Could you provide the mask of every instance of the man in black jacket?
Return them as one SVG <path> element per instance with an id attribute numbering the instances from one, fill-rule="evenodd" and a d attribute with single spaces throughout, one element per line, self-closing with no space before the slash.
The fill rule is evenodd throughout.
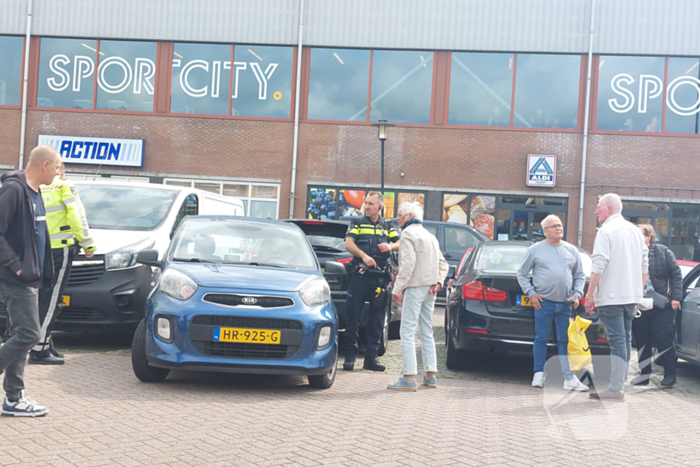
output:
<path id="1" fill-rule="evenodd" d="M 31 152 L 26 170 L 13 171 L 2 175 L 0 191 L 0 300 L 6 307 L 9 339 L 0 347 L 0 374 L 5 371 L 4 382 L 5 397 L 2 406 L 2 416 L 38 417 L 48 414 L 48 408 L 37 404 L 24 394 L 24 370 L 29 350 L 40 341 L 40 329 L 38 307 L 38 287 L 50 285 L 53 272 L 53 265 L 49 235 L 46 224 L 46 216 L 39 185 L 52 183 L 61 162 L 58 152 L 50 146 L 39 146 Z"/>

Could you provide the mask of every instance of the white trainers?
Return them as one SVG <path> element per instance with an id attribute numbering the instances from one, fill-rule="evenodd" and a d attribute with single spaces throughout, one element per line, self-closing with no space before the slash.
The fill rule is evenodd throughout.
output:
<path id="1" fill-rule="evenodd" d="M 532 382 L 532 387 L 534 387 L 543 388 L 545 379 L 545 376 L 543 372 L 536 372 L 534 375 Z"/>
<path id="2" fill-rule="evenodd" d="M 27 397 L 23 389 L 19 400 L 15 402 L 10 402 L 5 396 L 2 406 L 2 416 L 28 417 L 40 417 L 48 414 L 48 410 L 46 407 L 39 405 L 29 397 Z"/>
<path id="3" fill-rule="evenodd" d="M 588 391 L 589 387 L 585 385 L 574 375 L 572 379 L 565 381 L 563 386 L 564 390 L 571 390 L 583 392 L 584 391 Z"/>
<path id="4" fill-rule="evenodd" d="M 642 298 L 641 302 L 642 303 L 638 304 L 638 308 L 643 311 L 649 310 L 653 308 L 653 299 L 651 298 Z"/>

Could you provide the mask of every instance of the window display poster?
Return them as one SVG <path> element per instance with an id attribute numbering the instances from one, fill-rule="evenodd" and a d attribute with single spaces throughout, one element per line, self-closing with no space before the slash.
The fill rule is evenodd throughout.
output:
<path id="1" fill-rule="evenodd" d="M 398 198 L 397 209 L 396 214 L 398 214 L 398 207 L 405 203 L 410 202 L 418 202 L 422 210 L 425 211 L 425 193 L 408 193 L 404 192 L 398 194 Z"/>
<path id="2" fill-rule="evenodd" d="M 472 195 L 470 210 L 470 225 L 488 237 L 493 240 L 494 236 L 494 215 L 495 211 L 496 197 L 494 196 Z"/>
<path id="3" fill-rule="evenodd" d="M 444 195 L 443 202 L 443 221 L 462 224 L 467 224 L 467 219 L 469 208 L 469 195 L 454 194 L 452 195 Z"/>
<path id="4" fill-rule="evenodd" d="M 334 188 L 315 187 L 310 189 L 309 194 L 309 204 L 307 208 L 307 218 L 311 219 L 328 220 L 336 220 L 337 194 L 337 190 Z"/>

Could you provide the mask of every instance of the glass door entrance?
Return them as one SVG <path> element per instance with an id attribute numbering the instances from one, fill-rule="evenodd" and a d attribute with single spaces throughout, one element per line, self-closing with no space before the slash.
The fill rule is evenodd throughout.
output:
<path id="1" fill-rule="evenodd" d="M 539 241 L 545 239 L 543 228 L 541 224 L 545 217 L 551 214 L 557 215 L 562 220 L 562 225 L 566 226 L 566 207 L 563 200 L 557 205 L 527 203 L 521 204 L 502 202 L 505 201 L 514 201 L 513 197 L 509 198 L 501 197 L 498 208 L 497 220 L 496 239 L 502 241 L 515 240 Z M 526 198 L 527 201 L 535 200 L 538 198 Z"/>

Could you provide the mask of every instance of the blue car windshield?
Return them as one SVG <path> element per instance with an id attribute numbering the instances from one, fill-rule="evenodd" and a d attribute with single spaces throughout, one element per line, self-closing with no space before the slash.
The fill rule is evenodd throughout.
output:
<path id="1" fill-rule="evenodd" d="M 170 210 L 178 192 L 174 190 L 167 190 L 151 188 L 147 185 L 138 185 L 130 186 L 81 184 L 76 182 L 75 187 L 85 208 L 87 220 L 90 227 L 94 229 L 144 231 L 154 230 L 162 223 Z"/>
<path id="2" fill-rule="evenodd" d="M 173 241 L 169 257 L 170 261 L 213 263 L 305 270 L 314 270 L 318 268 L 314 255 L 303 232 L 292 225 L 239 220 L 217 220 L 192 218 L 184 221 Z"/>

